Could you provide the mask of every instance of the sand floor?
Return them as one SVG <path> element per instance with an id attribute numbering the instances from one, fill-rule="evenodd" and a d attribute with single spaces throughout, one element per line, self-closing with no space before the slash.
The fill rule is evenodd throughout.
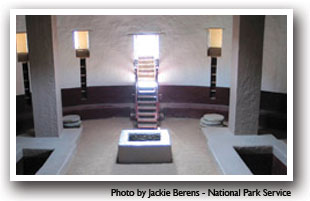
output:
<path id="1" fill-rule="evenodd" d="M 133 123 L 127 118 L 107 118 L 109 119 L 88 120 L 83 122 L 83 132 L 76 153 L 71 162 L 68 169 L 67 174 L 74 175 L 157 175 L 155 174 L 164 175 L 214 175 L 221 174 L 217 165 L 209 149 L 205 138 L 199 126 L 199 119 L 181 118 L 167 118 L 161 123 L 161 128 L 169 130 L 171 137 L 172 147 L 173 163 L 149 164 L 116 164 L 118 143 L 119 137 L 122 129 L 129 129 L 133 128 Z"/>

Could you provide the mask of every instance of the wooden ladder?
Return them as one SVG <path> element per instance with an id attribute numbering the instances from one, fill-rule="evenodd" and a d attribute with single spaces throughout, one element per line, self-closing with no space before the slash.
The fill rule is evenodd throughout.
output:
<path id="1" fill-rule="evenodd" d="M 158 67 L 154 58 L 155 57 L 139 57 L 135 63 L 136 81 L 136 86 L 135 103 L 136 111 L 137 127 L 145 129 L 155 129 L 158 127 L 159 109 L 158 90 L 157 77 L 158 71 Z"/>

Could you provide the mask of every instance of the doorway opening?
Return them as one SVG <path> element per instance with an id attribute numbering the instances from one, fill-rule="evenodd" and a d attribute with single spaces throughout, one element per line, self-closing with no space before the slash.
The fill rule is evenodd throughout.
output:
<path id="1" fill-rule="evenodd" d="M 139 57 L 152 57 L 156 60 L 157 59 L 159 59 L 159 35 L 157 34 L 152 34 L 148 35 L 134 35 L 134 59 L 137 60 L 138 60 Z"/>

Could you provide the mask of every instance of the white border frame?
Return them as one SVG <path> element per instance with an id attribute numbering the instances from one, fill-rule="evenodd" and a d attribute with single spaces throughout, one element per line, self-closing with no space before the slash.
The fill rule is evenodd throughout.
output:
<path id="1" fill-rule="evenodd" d="M 10 14 L 10 180 L 13 181 L 293 181 L 293 10 L 291 9 L 11 9 Z M 16 175 L 16 15 L 286 15 L 287 17 L 287 107 L 287 156 L 287 175 L 199 175 L 30 175 Z"/>

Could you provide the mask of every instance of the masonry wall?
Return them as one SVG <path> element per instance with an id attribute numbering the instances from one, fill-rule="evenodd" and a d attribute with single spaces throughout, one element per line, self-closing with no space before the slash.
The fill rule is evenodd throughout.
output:
<path id="1" fill-rule="evenodd" d="M 22 68 L 22 64 L 17 62 L 17 58 L 16 60 L 16 95 L 19 95 L 24 94 L 23 74 Z M 19 32 L 24 32 L 26 31 L 26 27 L 25 16 L 18 15 L 20 16 L 16 16 L 16 31 Z M 30 84 L 31 86 L 31 83 Z"/>
<path id="2" fill-rule="evenodd" d="M 160 66 L 159 83 L 166 85 L 195 86 L 209 86 L 210 80 L 210 58 L 206 56 L 207 50 L 207 28 L 214 27 L 221 27 L 224 29 L 223 36 L 223 48 L 222 57 L 218 59 L 217 86 L 222 87 L 230 87 L 230 73 L 232 33 L 232 16 L 57 16 L 57 20 L 59 56 L 59 64 L 60 84 L 61 88 L 74 88 L 80 86 L 79 75 L 79 60 L 75 56 L 72 38 L 72 31 L 75 29 L 90 29 L 90 57 L 87 61 L 88 86 L 99 86 L 130 85 L 134 83 L 133 63 L 133 39 L 131 34 L 145 32 L 158 32 L 162 33 L 160 37 Z M 264 56 L 263 67 L 262 90 L 276 92 L 286 92 L 286 18 L 279 16 L 267 16 L 265 26 Z M 17 64 L 17 86 L 16 91 L 17 95 L 23 94 L 22 68 L 21 64 Z M 25 31 L 25 20 L 24 16 L 17 16 L 17 32 Z"/>
<path id="3" fill-rule="evenodd" d="M 286 93 L 287 87 L 287 27 L 287 23 L 286 16 L 266 16 L 265 21 L 264 43 L 263 52 L 263 58 L 262 81 L 262 90 L 266 91 Z"/>

